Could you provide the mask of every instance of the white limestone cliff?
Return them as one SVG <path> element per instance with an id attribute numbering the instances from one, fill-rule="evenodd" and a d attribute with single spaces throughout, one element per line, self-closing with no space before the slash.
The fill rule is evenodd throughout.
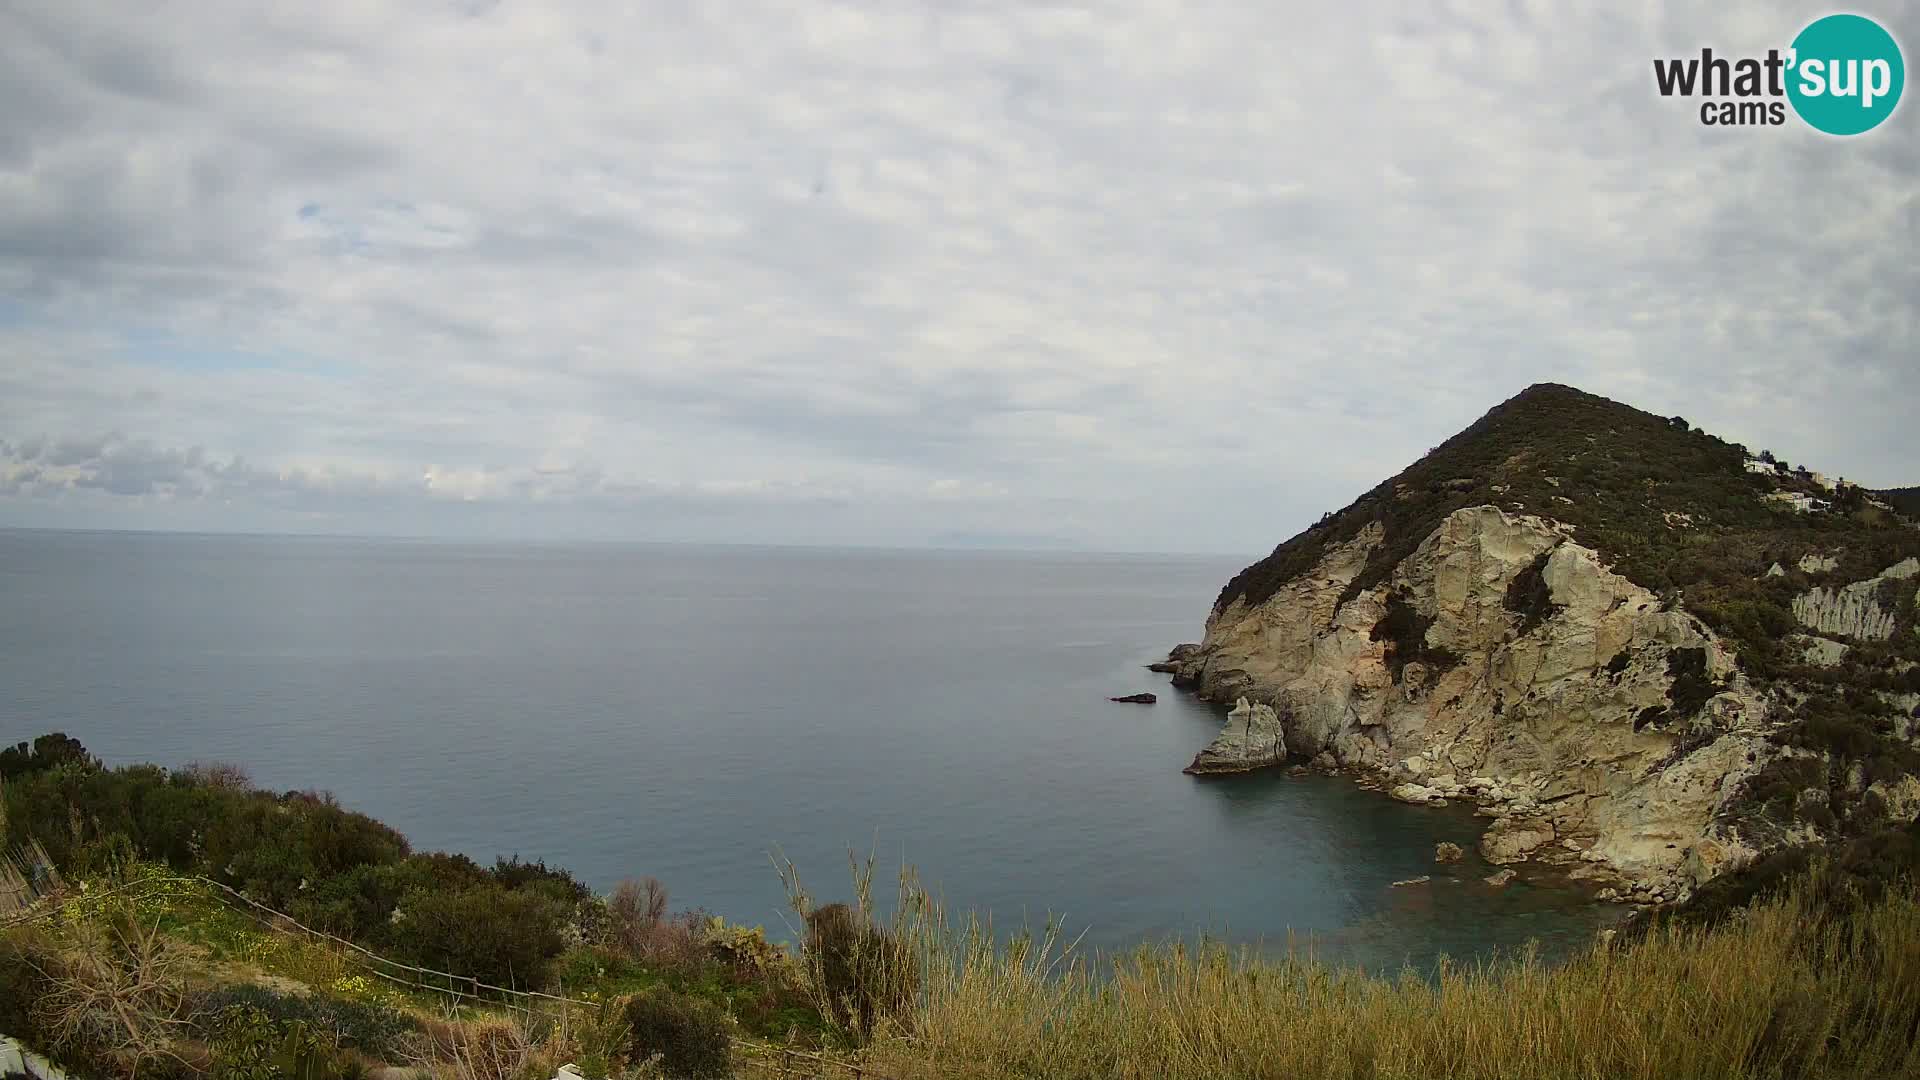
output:
<path id="1" fill-rule="evenodd" d="M 1298 758 L 1331 757 L 1339 766 L 1377 775 L 1396 797 L 1420 803 L 1468 796 L 1497 815 L 1482 852 L 1500 863 L 1532 858 L 1572 863 L 1586 876 L 1611 876 L 1641 896 L 1677 896 L 1754 854 L 1715 821 L 1741 783 L 1779 751 L 1765 740 L 1770 704 L 1737 672 L 1731 649 L 1696 618 L 1610 570 L 1556 522 L 1479 505 L 1451 513 L 1383 582 L 1341 600 L 1381 538 L 1377 525 L 1326 551 L 1318 564 L 1254 606 L 1237 599 L 1211 617 L 1201 646 L 1171 658 L 1168 669 L 1216 701 L 1243 697 L 1218 740 L 1195 760 L 1191 772 L 1260 768 L 1277 760 L 1276 741 Z M 1391 640 L 1374 640 L 1393 597 L 1425 625 L 1421 654 L 1394 672 Z M 1522 572 L 1538 572 L 1552 607 L 1535 626 L 1507 607 L 1508 588 Z"/>
<path id="2" fill-rule="evenodd" d="M 1866 640 L 1885 640 L 1893 634 L 1896 623 L 1896 612 L 1880 604 L 1884 582 L 1910 580 L 1920 573 L 1920 560 L 1908 558 L 1883 571 L 1876 577 L 1835 588 L 1816 587 L 1795 598 L 1792 604 L 1793 614 L 1803 625 L 1821 634 L 1849 637 Z M 1803 569 L 1808 560 L 1802 560 Z"/>

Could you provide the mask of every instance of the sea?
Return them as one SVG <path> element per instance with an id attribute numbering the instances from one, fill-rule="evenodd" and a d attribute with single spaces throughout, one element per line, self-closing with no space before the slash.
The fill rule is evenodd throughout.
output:
<path id="1" fill-rule="evenodd" d="M 64 730 L 111 764 L 231 761 L 269 790 L 320 789 L 406 833 L 416 848 L 545 860 L 606 891 L 623 878 L 657 877 L 678 909 L 700 909 L 789 938 L 793 922 L 776 865 L 790 861 L 818 901 L 848 898 L 852 863 L 873 859 L 882 902 L 905 865 L 938 894 L 953 917 L 975 912 L 1003 933 L 1057 926 L 1083 950 L 1110 954 L 1152 940 L 1210 938 L 1375 970 L 1508 960 L 1531 948 L 1550 962 L 1585 949 L 1617 913 L 1562 882 L 1530 877 L 1492 888 L 1473 845 L 1485 823 L 1466 806 L 1410 807 L 1342 778 L 1270 772 L 1197 778 L 1180 771 L 1218 731 L 1223 715 L 1144 667 L 1178 642 L 1198 640 L 1218 589 L 1247 559 L 1187 556 L 556 543 L 0 530 L 0 740 Z M 1441 840 L 1469 850 L 1462 863 L 1434 863 Z M 1155 705 L 1110 703 L 1109 696 L 1153 691 Z"/>

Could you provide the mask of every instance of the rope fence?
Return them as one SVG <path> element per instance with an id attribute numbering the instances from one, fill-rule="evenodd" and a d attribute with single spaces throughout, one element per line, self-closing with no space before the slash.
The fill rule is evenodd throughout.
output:
<path id="1" fill-rule="evenodd" d="M 70 890 L 38 894 L 26 901 L 32 905 L 0 918 L 0 932 L 54 917 L 75 905 L 115 898 L 139 900 L 168 893 L 171 885 L 207 886 L 224 905 L 272 934 L 297 933 L 346 951 L 346 959 L 367 973 L 401 987 L 451 996 L 456 1007 L 468 999 L 483 1001 L 490 994 L 525 1001 L 541 1001 L 596 1010 L 605 1003 L 488 984 L 475 978 L 404 963 L 377 954 L 359 944 L 309 926 L 218 881 L 200 876 L 155 875 L 109 889 L 74 893 Z M 896 1080 L 857 1063 L 797 1048 L 729 1035 L 730 1043 L 746 1057 L 753 1068 L 784 1078 L 816 1078 L 829 1074 L 804 1069 L 800 1062 L 823 1066 L 855 1080 Z M 408 978 L 403 973 L 435 977 L 445 984 Z"/>

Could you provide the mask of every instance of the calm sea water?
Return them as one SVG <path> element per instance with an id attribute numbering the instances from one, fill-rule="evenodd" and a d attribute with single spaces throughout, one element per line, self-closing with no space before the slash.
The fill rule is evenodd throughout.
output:
<path id="1" fill-rule="evenodd" d="M 1560 888 L 1481 885 L 1481 863 L 1436 868 L 1431 853 L 1440 839 L 1471 847 L 1482 823 L 1463 808 L 1414 809 L 1337 779 L 1269 774 L 1196 780 L 1179 771 L 1217 731 L 1221 717 L 1142 668 L 1176 642 L 1197 639 L 1210 601 L 1240 561 L 1173 557 L 847 551 L 623 545 L 513 546 L 416 541 L 0 531 L 0 738 L 14 741 L 59 728 L 114 763 L 233 760 L 267 788 L 321 788 L 404 831 L 418 847 L 545 858 L 605 889 L 624 876 L 655 875 L 676 900 L 784 934 L 782 890 L 768 853 L 784 851 L 822 898 L 846 893 L 848 849 L 914 864 L 954 907 L 990 911 L 999 926 L 1057 918 L 1100 948 L 1204 931 L 1244 942 L 1313 937 L 1321 954 L 1370 966 L 1484 956 L 1538 939 L 1549 955 L 1584 945 L 1609 913 Z M 1154 707 L 1108 703 L 1107 696 L 1146 690 L 1162 695 Z M 1391 881 L 1426 874 L 1429 885 L 1393 888 Z"/>

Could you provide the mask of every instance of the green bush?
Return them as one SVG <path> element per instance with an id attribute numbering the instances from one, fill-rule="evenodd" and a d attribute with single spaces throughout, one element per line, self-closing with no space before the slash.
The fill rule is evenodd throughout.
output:
<path id="1" fill-rule="evenodd" d="M 261 1009 L 243 1003 L 223 1011 L 212 1026 L 213 1076 L 216 1080 L 358 1080 L 366 1074 L 363 1066 L 344 1054 L 329 1034 L 302 1020 L 278 1021 Z"/>
<path id="2" fill-rule="evenodd" d="M 1388 597 L 1385 612 L 1371 630 L 1371 640 L 1387 642 L 1384 659 L 1394 681 L 1399 682 L 1406 664 L 1417 661 L 1429 664 L 1437 671 L 1443 671 L 1457 663 L 1459 659 L 1447 650 L 1431 646 L 1426 642 L 1426 635 L 1434 620 L 1419 613 L 1408 598 L 1398 592 Z"/>
<path id="3" fill-rule="evenodd" d="M 1504 598 L 1504 608 L 1521 616 L 1518 632 L 1523 637 L 1549 618 L 1561 607 L 1552 602 L 1551 592 L 1544 579 L 1544 570 L 1551 556 L 1550 550 L 1541 553 L 1510 582 Z"/>
<path id="4" fill-rule="evenodd" d="M 631 1058 L 638 1063 L 658 1054 L 663 1070 L 670 1076 L 696 1078 L 731 1076 L 731 1048 L 729 1024 L 725 1013 L 709 1002 L 663 990 L 654 990 L 631 995 L 621 1007 L 630 1032 Z"/>
<path id="5" fill-rule="evenodd" d="M 561 903 L 536 891 L 515 891 L 493 883 L 468 887 L 412 890 L 402 901 L 395 919 L 382 936 L 401 960 L 500 987 L 519 989 L 546 985 L 552 963 L 566 947 L 562 931 L 568 911 Z"/>
<path id="6" fill-rule="evenodd" d="M 0 751 L 0 781 L 16 779 L 32 773 L 69 765 L 81 768 L 99 768 L 99 762 L 88 753 L 80 742 L 60 732 L 54 732 L 36 738 L 31 745 L 24 741 Z"/>
<path id="7" fill-rule="evenodd" d="M 1719 685 L 1708 677 L 1705 648 L 1676 648 L 1667 655 L 1667 671 L 1673 680 L 1667 692 L 1674 716 L 1684 719 L 1697 715 L 1709 700 L 1720 691 Z"/>
<path id="8" fill-rule="evenodd" d="M 589 887 L 572 876 L 570 872 L 558 867 L 549 868 L 544 861 L 522 861 L 517 854 L 513 857 L 497 859 L 492 872 L 493 879 L 506 888 L 540 893 L 571 907 L 589 899 L 594 894 Z"/>
<path id="9" fill-rule="evenodd" d="M 841 1028 L 867 1036 L 882 1018 L 902 1014 L 911 1003 L 919 987 L 919 971 L 913 952 L 891 932 L 868 921 L 847 905 L 836 902 L 807 913 L 805 949 L 809 970 L 828 1014 Z"/>
<path id="10" fill-rule="evenodd" d="M 392 1007 L 316 993 L 288 993 L 257 985 L 235 985 L 197 992 L 187 999 L 196 1030 L 209 1040 L 218 1036 L 222 1018 L 239 1009 L 252 1009 L 275 1024 L 303 1023 L 340 1044 L 375 1058 L 391 1059 L 400 1053 L 409 1037 L 423 1030 L 417 1020 L 408 1013 Z"/>
<path id="11" fill-rule="evenodd" d="M 173 772 L 146 764 L 104 770 L 76 745 L 62 752 L 59 764 L 30 771 L 9 780 L 0 794 L 4 806 L 7 844 L 41 841 L 58 866 L 74 870 L 87 849 L 124 842 L 133 855 L 220 880 L 277 907 L 289 903 L 309 884 L 363 866 L 396 862 L 407 854 L 407 843 L 398 833 L 369 817 L 342 809 L 330 796 L 312 793 L 270 794 L 205 783 L 189 772 Z"/>

